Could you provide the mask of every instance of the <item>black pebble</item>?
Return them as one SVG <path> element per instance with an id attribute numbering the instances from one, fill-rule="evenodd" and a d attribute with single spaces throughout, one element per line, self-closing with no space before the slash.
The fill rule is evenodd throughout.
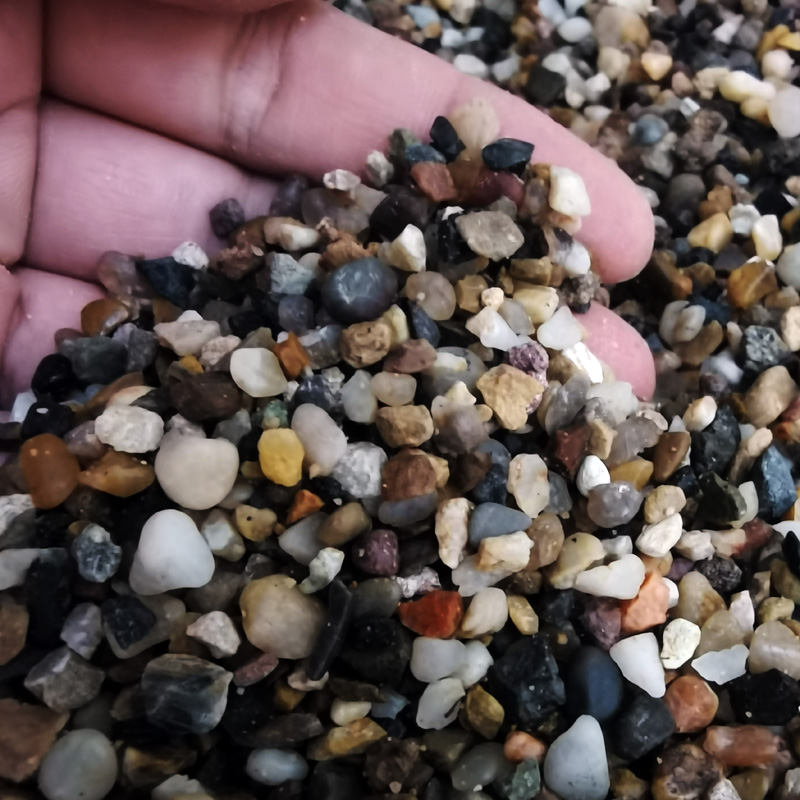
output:
<path id="1" fill-rule="evenodd" d="M 344 265 L 329 275 L 322 286 L 321 297 L 324 306 L 331 315 L 342 323 L 349 324 L 376 319 L 390 307 L 397 292 L 397 279 L 392 269 L 375 258 L 369 257 L 354 261 Z"/>
<path id="2" fill-rule="evenodd" d="M 733 592 L 740 585 L 742 578 L 742 571 L 733 560 L 716 556 L 695 563 L 695 568 L 708 579 L 713 588 L 721 594 L 727 594 Z"/>
<path id="3" fill-rule="evenodd" d="M 610 738 L 611 744 L 616 753 L 626 760 L 637 760 L 663 743 L 674 731 L 674 721 L 669 711 L 662 701 L 641 692 L 631 703 L 627 704 L 612 725 L 613 734 Z"/>
<path id="4" fill-rule="evenodd" d="M 396 685 L 400 682 L 411 655 L 411 645 L 407 631 L 394 619 L 379 617 L 367 617 L 354 622 L 350 629 L 347 644 L 339 658 L 351 671 L 364 680 L 380 684 Z"/>
<path id="5" fill-rule="evenodd" d="M 431 213 L 431 207 L 426 199 L 408 187 L 398 186 L 393 188 L 374 210 L 370 216 L 369 223 L 373 234 L 389 239 L 395 239 L 408 224 L 412 224 L 424 231 Z"/>
<path id="6" fill-rule="evenodd" d="M 524 95 L 531 104 L 546 106 L 557 100 L 567 86 L 565 76 L 547 69 L 537 63 L 530 70 L 528 79 L 524 88 Z"/>
<path id="7" fill-rule="evenodd" d="M 487 167 L 494 170 L 511 172 L 518 175 L 522 174 L 529 162 L 534 149 L 533 144 L 512 138 L 502 138 L 482 148 L 482 158 Z"/>
<path id="8" fill-rule="evenodd" d="M 585 714 L 592 716 L 600 722 L 604 722 L 614 716 L 622 704 L 624 689 L 622 676 L 619 669 L 607 652 L 593 646 L 584 646 L 579 649 L 570 663 L 565 676 L 566 703 L 565 712 L 571 720 Z"/>
<path id="9" fill-rule="evenodd" d="M 278 188 L 271 202 L 269 209 L 269 216 L 283 216 L 302 219 L 301 202 L 303 193 L 309 189 L 309 181 L 307 177 L 297 174 L 291 174 L 285 178 Z"/>
<path id="10" fill-rule="evenodd" d="M 46 398 L 35 403 L 30 407 L 22 424 L 20 435 L 22 439 L 28 439 L 41 434 L 48 433 L 61 438 L 75 426 L 75 415 L 72 409 L 55 401 Z"/>
<path id="11" fill-rule="evenodd" d="M 507 466 L 500 464 L 492 464 L 486 474 L 476 486 L 472 490 L 470 494 L 470 498 L 475 504 L 490 502 L 505 504 L 507 496 L 507 477 L 508 471 Z"/>
<path id="12" fill-rule="evenodd" d="M 722 473 L 732 459 L 740 442 L 740 432 L 738 423 L 731 409 L 726 406 L 719 408 L 715 417 L 711 424 L 701 431 L 691 433 L 691 464 L 697 474 L 712 472 Z"/>
<path id="13" fill-rule="evenodd" d="M 66 550 L 57 549 L 44 551 L 28 570 L 24 583 L 29 617 L 29 624 L 27 640 L 32 645 L 46 647 L 55 647 L 61 645 L 60 634 L 64 623 L 71 609 L 72 597 L 70 586 L 71 571 Z"/>
<path id="14" fill-rule="evenodd" d="M 706 518 L 714 523 L 721 525 L 740 519 L 747 511 L 746 501 L 736 486 L 729 483 L 713 472 L 701 474 L 699 482 L 702 493 L 700 508 Z"/>
<path id="15" fill-rule="evenodd" d="M 137 597 L 132 595 L 121 595 L 107 600 L 102 604 L 101 609 L 103 622 L 109 633 L 115 640 L 121 649 L 126 650 L 146 637 L 154 627 L 157 621 L 156 614 Z"/>
<path id="16" fill-rule="evenodd" d="M 775 669 L 756 674 L 747 674 L 733 680 L 726 686 L 736 721 L 742 724 L 771 725 L 785 725 L 797 715 L 800 704 L 800 684 L 789 676 Z"/>
<path id="17" fill-rule="evenodd" d="M 699 483 L 695 474 L 690 466 L 685 466 L 674 473 L 665 483 L 677 486 L 683 490 L 686 497 L 694 497 L 699 491 Z"/>
<path id="18" fill-rule="evenodd" d="M 454 213 L 440 221 L 437 228 L 437 250 L 439 258 L 443 261 L 449 263 L 458 263 L 473 259 L 474 255 L 461 235 L 456 225 L 456 220 L 459 215 Z"/>
<path id="19" fill-rule="evenodd" d="M 745 328 L 742 337 L 738 354 L 738 358 L 744 371 L 746 380 L 752 380 L 769 367 L 777 365 L 788 350 L 778 334 L 774 329 L 763 326 L 752 325 Z"/>
<path id="20" fill-rule="evenodd" d="M 755 484 L 759 500 L 759 516 L 766 521 L 777 520 L 793 505 L 797 498 L 790 463 L 773 444 L 757 459 L 750 472 L 750 478 Z"/>
<path id="21" fill-rule="evenodd" d="M 341 580 L 334 580 L 329 586 L 327 598 L 327 611 L 324 623 L 306 663 L 306 672 L 310 680 L 320 680 L 329 669 L 332 663 L 341 650 L 350 623 L 353 606 L 353 596 Z"/>
<path id="22" fill-rule="evenodd" d="M 457 156 L 465 149 L 465 145 L 461 141 L 451 123 L 443 116 L 437 116 L 432 125 L 429 133 L 432 145 L 442 154 L 448 162 L 454 161 Z"/>
<path id="23" fill-rule="evenodd" d="M 783 540 L 782 545 L 782 552 L 790 569 L 796 576 L 800 577 L 800 539 L 794 531 L 789 531 Z"/>
<path id="24" fill-rule="evenodd" d="M 178 262 L 173 257 L 164 257 L 162 258 L 136 261 L 136 267 L 145 276 L 157 293 L 181 309 L 187 309 L 190 303 L 190 295 L 196 280 L 195 272 L 192 268 Z"/>
<path id="25" fill-rule="evenodd" d="M 74 373 L 70 360 L 65 356 L 59 353 L 53 353 L 46 356 L 39 362 L 31 381 L 31 388 L 39 398 L 46 396 L 57 402 L 65 401 L 78 387 L 79 383 Z"/>
<path id="26" fill-rule="evenodd" d="M 425 311 L 416 303 L 408 302 L 408 309 L 409 320 L 414 338 L 423 339 L 427 340 L 434 348 L 438 346 L 441 338 L 441 335 L 437 323 L 429 317 Z"/>
<path id="27" fill-rule="evenodd" d="M 70 360 L 74 371 L 79 380 L 87 384 L 108 384 L 125 374 L 127 366 L 127 348 L 119 341 L 102 336 L 65 340 L 60 347 L 61 352 Z"/>
<path id="28" fill-rule="evenodd" d="M 228 198 L 218 203 L 210 210 L 209 215 L 210 226 L 215 236 L 221 239 L 225 239 L 233 230 L 241 225 L 245 222 L 245 213 L 243 208 L 238 200 L 234 198 Z"/>

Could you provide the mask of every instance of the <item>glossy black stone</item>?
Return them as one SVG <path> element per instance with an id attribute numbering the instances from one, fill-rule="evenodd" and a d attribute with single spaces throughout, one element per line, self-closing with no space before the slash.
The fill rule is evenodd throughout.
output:
<path id="1" fill-rule="evenodd" d="M 771 669 L 763 673 L 743 675 L 727 684 L 726 687 L 736 722 L 743 724 L 770 725 L 785 725 L 796 716 L 800 702 L 800 684 L 789 676 L 775 669 Z"/>
<path id="2" fill-rule="evenodd" d="M 432 210 L 426 198 L 406 186 L 398 186 L 393 188 L 374 210 L 370 216 L 369 223 L 373 233 L 388 239 L 395 239 L 409 223 L 421 229 L 425 229 Z"/>
<path id="3" fill-rule="evenodd" d="M 209 220 L 212 231 L 219 239 L 225 239 L 233 230 L 241 225 L 245 222 L 245 213 L 243 207 L 237 199 L 233 198 L 227 198 L 214 206 L 209 213 Z"/>
<path id="4" fill-rule="evenodd" d="M 511 172 L 518 175 L 522 174 L 530 160 L 535 146 L 531 143 L 511 138 L 502 138 L 482 148 L 482 158 L 487 167 L 494 170 Z"/>
<path id="5" fill-rule="evenodd" d="M 721 473 L 727 467 L 734 455 L 741 438 L 738 423 L 731 409 L 727 405 L 719 408 L 715 417 L 711 424 L 701 431 L 691 433 L 691 452 L 690 457 L 692 466 L 697 474 L 709 472 Z"/>
<path id="6" fill-rule="evenodd" d="M 351 620 L 353 604 L 353 596 L 341 580 L 334 580 L 329 587 L 327 595 L 327 613 L 321 630 L 306 663 L 306 672 L 310 680 L 320 680 L 327 671 L 343 647 L 345 637 Z"/>
<path id="7" fill-rule="evenodd" d="M 514 643 L 490 668 L 488 674 L 488 691 L 499 701 L 506 711 L 507 719 L 518 722 L 522 726 L 535 726 L 563 705 L 566 699 L 565 688 L 545 636 L 537 634 Z"/>
<path id="8" fill-rule="evenodd" d="M 592 716 L 600 722 L 604 722 L 614 716 L 622 705 L 624 690 L 623 680 L 619 669 L 607 652 L 595 647 L 585 646 L 579 649 L 566 669 L 564 681 L 566 696 L 565 712 L 571 720 L 585 714 Z"/>
<path id="9" fill-rule="evenodd" d="M 39 398 L 46 396 L 57 402 L 65 401 L 80 385 L 74 373 L 70 360 L 65 356 L 59 353 L 53 353 L 44 357 L 38 364 L 31 381 L 31 388 Z"/>
<path id="10" fill-rule="evenodd" d="M 528 78 L 523 91 L 526 98 L 531 104 L 544 106 L 555 102 L 567 86 L 565 76 L 547 69 L 539 64 L 535 64 L 530 70 Z"/>
<path id="11" fill-rule="evenodd" d="M 729 483 L 713 472 L 702 474 L 699 481 L 702 494 L 700 508 L 706 518 L 712 522 L 722 525 L 740 519 L 747 511 L 746 501 L 737 487 Z"/>
<path id="12" fill-rule="evenodd" d="M 459 154 L 465 149 L 465 145 L 461 141 L 452 125 L 446 117 L 442 116 L 437 116 L 434 121 L 429 132 L 431 143 L 445 158 L 449 162 L 454 161 Z"/>
<path id="13" fill-rule="evenodd" d="M 195 270 L 185 265 L 181 264 L 171 257 L 136 261 L 136 268 L 146 277 L 157 293 L 181 309 L 188 309 L 190 302 L 190 295 L 196 281 Z"/>
<path id="14" fill-rule="evenodd" d="M 62 437 L 75 426 L 75 413 L 71 408 L 48 398 L 44 398 L 30 406 L 21 427 L 20 435 L 23 440 L 42 434 L 47 433 Z"/>
<path id="15" fill-rule="evenodd" d="M 347 325 L 359 322 L 376 319 L 390 307 L 397 292 L 397 278 L 392 270 L 376 258 L 363 258 L 344 265 L 329 275 L 322 287 L 321 298 L 325 307 L 334 318 Z"/>
<path id="16" fill-rule="evenodd" d="M 490 502 L 495 503 L 505 503 L 507 496 L 507 479 L 508 471 L 507 467 L 501 464 L 492 464 L 480 482 L 473 488 L 469 494 L 471 501 L 477 504 Z"/>
<path id="17" fill-rule="evenodd" d="M 446 163 L 446 157 L 433 146 L 422 144 L 413 144 L 406 147 L 404 156 L 406 163 L 409 167 L 417 163 Z"/>
<path id="18" fill-rule="evenodd" d="M 794 531 L 789 531 L 782 542 L 782 552 L 790 569 L 796 576 L 800 577 L 800 539 Z"/>
<path id="19" fill-rule="evenodd" d="M 699 491 L 699 483 L 692 467 L 687 465 L 676 471 L 665 483 L 677 486 L 683 490 L 686 497 L 694 497 Z"/>
<path id="20" fill-rule="evenodd" d="M 470 249 L 458 230 L 456 220 L 459 214 L 453 213 L 439 222 L 437 229 L 437 251 L 440 259 L 448 263 L 457 263 L 471 260 L 475 255 Z"/>
<path id="21" fill-rule="evenodd" d="M 750 479 L 754 482 L 759 500 L 759 516 L 766 521 L 776 521 L 793 505 L 797 498 L 791 470 L 791 462 L 772 444 L 756 461 L 749 474 Z"/>
<path id="22" fill-rule="evenodd" d="M 611 726 L 612 735 L 608 740 L 616 753 L 626 760 L 636 760 L 658 747 L 672 735 L 675 726 L 674 721 L 669 711 L 662 701 L 640 692 L 631 702 L 626 704 Z"/>
<path id="23" fill-rule="evenodd" d="M 126 650 L 146 637 L 154 627 L 157 621 L 156 614 L 137 597 L 132 595 L 121 595 L 107 600 L 101 606 L 103 622 L 109 633 L 115 640 L 121 649 Z"/>

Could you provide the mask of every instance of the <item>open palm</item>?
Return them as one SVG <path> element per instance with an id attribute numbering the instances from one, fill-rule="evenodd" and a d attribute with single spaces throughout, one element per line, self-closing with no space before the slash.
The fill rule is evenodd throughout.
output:
<path id="1" fill-rule="evenodd" d="M 133 0 L 0 0 L 0 253 L 0 348 L 5 347 L 0 400 L 4 405 L 27 384 L 37 361 L 52 348 L 55 329 L 77 325 L 79 308 L 101 293 L 92 282 L 98 255 L 111 249 L 153 257 L 167 253 L 184 240 L 195 240 L 212 251 L 219 245 L 208 228 L 208 209 L 221 199 L 234 195 L 251 215 L 264 214 L 276 184 L 270 178 L 296 170 L 315 177 L 336 166 L 359 170 L 368 150 L 383 147 L 388 131 L 402 125 L 424 135 L 434 118 L 475 96 L 486 97 L 499 113 L 502 134 L 535 142 L 535 160 L 567 165 L 583 175 L 594 207 L 579 237 L 593 251 L 595 267 L 607 283 L 625 280 L 640 270 L 649 255 L 653 234 L 652 214 L 635 186 L 614 165 L 531 106 L 497 88 L 463 75 L 433 56 L 349 18 L 321 0 L 301 0 L 277 5 L 269 0 L 176 0 L 171 4 Z M 588 345 L 643 397 L 653 391 L 654 373 L 647 346 L 633 330 L 608 310 L 595 307 L 581 319 L 590 334 Z"/>

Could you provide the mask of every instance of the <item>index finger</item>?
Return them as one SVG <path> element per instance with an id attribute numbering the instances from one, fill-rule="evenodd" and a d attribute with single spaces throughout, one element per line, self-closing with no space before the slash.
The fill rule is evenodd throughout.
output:
<path id="1" fill-rule="evenodd" d="M 502 135 L 533 141 L 536 160 L 571 167 L 584 178 L 594 211 L 585 221 L 579 237 L 594 253 L 596 268 L 607 283 L 631 277 L 644 265 L 653 244 L 653 219 L 648 205 L 630 180 L 611 162 L 527 103 L 493 86 L 465 76 L 432 55 L 368 27 L 318 0 L 301 0 L 252 15 L 210 14 L 135 0 L 123 0 L 110 7 L 104 0 L 54 0 L 49 7 L 46 83 L 50 91 L 75 102 L 158 131 L 256 169 L 277 173 L 298 170 L 317 177 L 329 169 L 341 167 L 359 171 L 368 150 L 384 147 L 389 130 L 407 126 L 424 137 L 434 118 L 473 98 L 485 98 L 498 112 Z"/>

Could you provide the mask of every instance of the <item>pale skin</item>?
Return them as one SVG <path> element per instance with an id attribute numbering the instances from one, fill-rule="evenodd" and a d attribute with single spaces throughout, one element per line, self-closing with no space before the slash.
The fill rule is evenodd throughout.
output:
<path id="1" fill-rule="evenodd" d="M 198 241 L 211 252 L 220 246 L 208 228 L 208 211 L 219 199 L 237 197 L 251 216 L 264 213 L 280 176 L 294 170 L 316 177 L 337 166 L 360 172 L 367 151 L 384 147 L 388 130 L 403 125 L 424 136 L 434 118 L 477 96 L 489 100 L 499 115 L 502 135 L 533 141 L 535 160 L 569 166 L 583 176 L 594 208 L 578 236 L 593 254 L 595 268 L 608 283 L 632 278 L 647 261 L 653 241 L 653 216 L 637 188 L 615 166 L 530 105 L 497 88 L 466 77 L 432 55 L 360 23 L 318 0 L 299 0 L 278 4 L 269 0 L 0 0 L 0 179 L 0 407 L 7 407 L 16 392 L 24 390 L 39 359 L 53 349 L 53 333 L 60 327 L 78 327 L 81 306 L 102 295 L 94 281 L 97 259 L 106 249 L 160 257 L 185 240 Z M 655 377 L 649 349 L 635 331 L 611 312 L 596 305 L 580 320 L 589 333 L 588 345 L 644 398 L 652 393 Z"/>

